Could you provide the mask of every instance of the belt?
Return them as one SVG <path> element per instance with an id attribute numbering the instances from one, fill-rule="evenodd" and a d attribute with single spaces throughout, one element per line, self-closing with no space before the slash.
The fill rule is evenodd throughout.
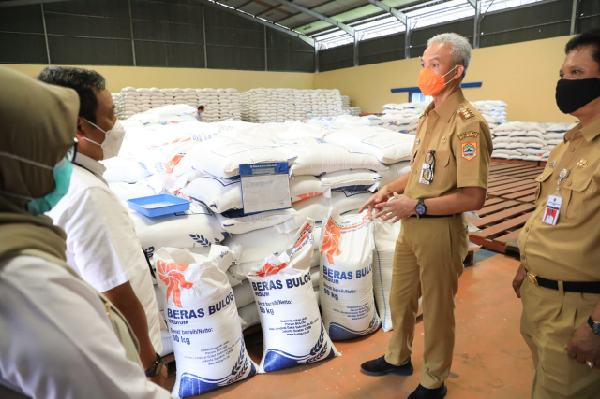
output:
<path id="1" fill-rule="evenodd" d="M 600 281 L 561 281 L 544 278 L 533 274 L 527 271 L 527 277 L 530 282 L 536 286 L 540 286 L 546 288 L 559 291 L 567 292 L 590 293 L 600 293 Z"/>
<path id="2" fill-rule="evenodd" d="M 453 214 L 451 215 L 423 215 L 421 216 L 413 215 L 410 217 L 420 219 L 437 218 L 451 218 L 457 216 L 457 214 Z"/>

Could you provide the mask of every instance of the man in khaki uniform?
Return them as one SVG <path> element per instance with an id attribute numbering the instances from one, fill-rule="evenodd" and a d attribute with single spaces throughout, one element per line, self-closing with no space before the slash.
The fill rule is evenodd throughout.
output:
<path id="1" fill-rule="evenodd" d="M 600 398 L 600 29 L 573 37 L 565 46 L 566 58 L 561 70 L 556 90 L 556 100 L 561 111 L 575 116 L 580 122 L 564 136 L 564 141 L 553 150 L 542 174 L 536 179 L 539 184 L 535 210 L 519 236 L 521 263 L 513 283 L 517 296 L 521 297 L 523 306 L 521 332 L 532 352 L 535 369 L 532 397 L 543 399 L 564 398 L 583 399 Z"/>
<path id="2" fill-rule="evenodd" d="M 491 139 L 486 122 L 464 97 L 459 87 L 470 59 L 471 47 L 466 38 L 453 34 L 443 34 L 430 39 L 422 59 L 423 68 L 417 83 L 424 94 L 433 96 L 433 100 L 420 119 L 414 145 L 410 172 L 385 186 L 362 207 L 376 209 L 375 218 L 402 220 L 402 231 L 397 241 L 390 300 L 394 330 L 386 355 L 362 364 L 362 371 L 369 375 L 399 374 L 412 375 L 411 351 L 419 292 L 422 292 L 425 336 L 424 365 L 420 384 L 408 398 L 443 398 L 447 392 L 444 384 L 451 367 L 455 337 L 454 298 L 466 255 L 468 239 L 462 216 L 463 212 L 482 208 L 485 201 L 489 161 L 492 148 Z"/>

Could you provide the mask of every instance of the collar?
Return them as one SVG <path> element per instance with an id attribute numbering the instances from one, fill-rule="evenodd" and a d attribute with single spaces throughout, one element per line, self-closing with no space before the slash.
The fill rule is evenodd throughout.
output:
<path id="1" fill-rule="evenodd" d="M 92 173 L 97 177 L 102 179 L 102 176 L 106 170 L 106 167 L 94 159 L 82 153 L 77 152 L 74 163 L 84 168 Z"/>
<path id="2" fill-rule="evenodd" d="M 579 124 L 576 129 L 580 132 L 581 136 L 589 142 L 593 142 L 591 141 L 600 134 L 600 117 L 599 116 L 588 125 L 582 128 Z M 572 137 L 567 138 L 569 141 Z"/>
<path id="3" fill-rule="evenodd" d="M 427 107 L 426 112 L 427 113 L 431 111 L 436 113 L 440 118 L 448 121 L 455 115 L 458 108 L 460 104 L 466 101 L 461 89 L 459 88 L 443 101 L 438 107 L 434 107 L 434 101 Z"/>

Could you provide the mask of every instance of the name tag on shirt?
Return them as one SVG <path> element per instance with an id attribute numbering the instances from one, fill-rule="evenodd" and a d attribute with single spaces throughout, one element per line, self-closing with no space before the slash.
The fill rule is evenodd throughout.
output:
<path id="1" fill-rule="evenodd" d="M 559 217 L 562 204 L 562 197 L 558 195 L 549 195 L 547 201 L 542 220 L 545 223 L 551 225 L 556 225 Z"/>

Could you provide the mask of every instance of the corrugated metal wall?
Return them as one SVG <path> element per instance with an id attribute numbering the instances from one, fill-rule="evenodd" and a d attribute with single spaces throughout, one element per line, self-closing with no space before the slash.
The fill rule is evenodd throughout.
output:
<path id="1" fill-rule="evenodd" d="M 0 63 L 92 64 L 219 68 L 228 69 L 312 72 L 316 68 L 314 49 L 303 41 L 214 7 L 204 6 L 190 0 L 75 0 L 41 5 L 0 8 Z M 569 34 L 573 0 L 557 0 L 533 6 L 485 14 L 480 23 L 480 47 L 485 47 Z M 399 34 L 358 42 L 358 64 L 380 63 L 405 58 L 405 34 Z M 445 32 L 456 32 L 473 40 L 473 17 L 413 31 L 410 36 L 410 57 L 422 55 L 428 37 Z M 352 44 L 318 52 L 318 69 L 324 71 L 352 66 L 354 62 L 354 49 Z M 579 0 L 576 27 L 576 33 L 600 26 L 600 0 Z"/>
<path id="2" fill-rule="evenodd" d="M 216 8 L 184 0 L 75 0 L 42 5 L 0 8 L 0 63 L 37 63 L 123 65 L 220 68 L 227 69 L 289 71 L 314 71 L 314 49 L 302 40 L 265 28 L 261 25 Z M 44 24 L 47 32 L 48 49 L 45 42 Z"/>

